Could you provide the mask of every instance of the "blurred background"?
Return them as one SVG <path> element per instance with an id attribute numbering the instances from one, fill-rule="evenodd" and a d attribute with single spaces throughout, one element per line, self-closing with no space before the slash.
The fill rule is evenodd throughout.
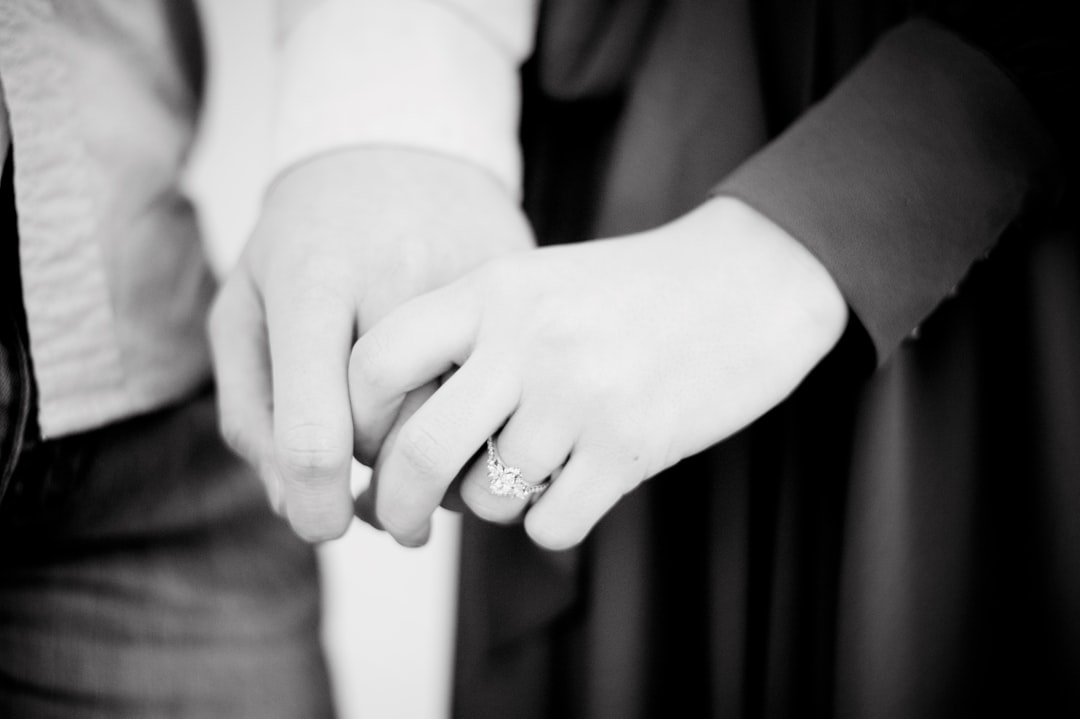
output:
<path id="1" fill-rule="evenodd" d="M 325 604 L 324 635 L 341 719 L 376 717 L 382 719 L 448 716 L 459 527 L 456 516 L 440 511 L 429 546 L 418 550 L 403 550 L 387 536 L 357 522 L 344 539 L 321 546 Z M 265 0 L 234 0 L 226 3 L 201 2 L 206 29 L 209 64 L 208 88 L 199 141 L 187 178 L 188 189 L 199 208 L 211 259 L 219 274 L 230 268 L 254 222 L 266 181 L 274 85 L 272 2 Z M 354 466 L 354 483 L 359 489 L 367 480 L 365 469 Z"/>

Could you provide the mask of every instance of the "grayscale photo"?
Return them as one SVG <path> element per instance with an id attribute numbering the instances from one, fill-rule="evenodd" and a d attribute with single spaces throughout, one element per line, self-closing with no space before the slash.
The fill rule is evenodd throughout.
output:
<path id="1" fill-rule="evenodd" d="M 1063 0 L 0 0 L 0 719 L 947 719 L 973 716 L 1080 718 L 1080 30 Z"/>

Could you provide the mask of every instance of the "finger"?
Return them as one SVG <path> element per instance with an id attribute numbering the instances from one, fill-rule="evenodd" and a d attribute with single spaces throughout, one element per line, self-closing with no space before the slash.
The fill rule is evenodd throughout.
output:
<path id="1" fill-rule="evenodd" d="M 265 486 L 271 506 L 280 512 L 281 490 L 278 476 L 269 466 L 273 457 L 271 382 L 268 360 L 268 348 L 263 309 L 256 290 L 247 273 L 238 268 L 220 290 L 210 314 L 208 328 L 216 385 L 220 431 L 226 443 L 256 470 Z"/>
<path id="2" fill-rule="evenodd" d="M 464 362 L 475 336 L 477 312 L 465 302 L 461 293 L 450 287 L 417 298 L 398 308 L 362 336 L 353 348 L 349 368 L 349 388 L 358 455 L 364 460 L 377 456 L 399 411 L 400 404 L 405 394 L 432 381 Z"/>
<path id="3" fill-rule="evenodd" d="M 287 516 L 297 534 L 311 542 L 335 538 L 345 533 L 353 514 L 350 481 L 353 436 L 346 370 L 355 327 L 354 311 L 347 298 L 313 281 L 302 282 L 291 280 L 266 289 L 266 309 L 273 384 L 275 465 L 281 477 Z"/>
<path id="4" fill-rule="evenodd" d="M 392 443 L 404 424 L 428 398 L 432 396 L 438 387 L 437 383 L 431 382 L 407 394 L 403 401 L 394 423 L 387 436 L 386 443 Z M 354 506 L 356 516 L 365 522 L 378 529 L 382 529 L 375 512 L 375 502 L 378 491 L 377 470 L 381 465 L 381 461 L 376 460 L 373 464 L 376 469 L 372 474 L 372 478 L 367 487 L 357 496 Z"/>
<path id="5" fill-rule="evenodd" d="M 549 487 L 525 515 L 525 529 L 534 542 L 547 549 L 554 550 L 568 549 L 581 542 L 596 524 L 621 498 L 629 489 L 640 482 L 639 469 L 628 462 L 610 458 L 600 452 L 575 449 L 566 465 Z"/>
<path id="6" fill-rule="evenodd" d="M 504 465 L 520 470 L 520 480 L 531 485 L 540 484 L 565 463 L 573 445 L 574 431 L 569 422 L 551 421 L 552 413 L 531 409 L 529 404 L 523 403 L 500 431 L 494 443 L 498 460 Z M 492 480 L 489 468 L 489 456 L 486 452 L 469 468 L 461 488 L 461 495 L 464 502 L 478 517 L 495 523 L 508 523 L 518 520 L 537 496 L 521 497 L 512 494 L 499 496 L 492 491 Z"/>
<path id="7" fill-rule="evenodd" d="M 516 377 L 497 356 L 477 351 L 444 385 L 405 422 L 393 443 L 387 446 L 386 457 L 379 470 L 379 494 L 377 500 L 377 511 L 380 522 L 400 543 L 413 546 L 424 541 L 429 517 L 438 506 L 452 480 L 463 469 L 486 438 L 496 431 L 514 409 L 520 396 L 520 387 Z"/>

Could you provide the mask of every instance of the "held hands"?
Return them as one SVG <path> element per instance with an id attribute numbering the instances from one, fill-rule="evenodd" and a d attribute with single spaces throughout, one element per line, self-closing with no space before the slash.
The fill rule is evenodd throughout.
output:
<path id="1" fill-rule="evenodd" d="M 536 543 L 555 550 L 572 546 L 626 493 L 651 476 L 743 428 L 785 398 L 838 340 L 846 323 L 847 307 L 828 273 L 808 251 L 775 224 L 735 199 L 717 198 L 673 223 L 639 235 L 510 255 L 492 261 L 448 285 L 402 305 L 360 337 L 352 352 L 348 382 L 359 449 L 370 457 L 376 454 L 374 510 L 378 522 L 403 544 L 416 545 L 426 541 L 429 518 L 456 476 L 464 472 L 460 496 L 473 512 L 493 522 L 510 522 L 525 514 L 525 528 Z M 485 442 L 494 434 L 503 463 L 520 469 L 523 480 L 537 484 L 552 475 L 552 486 L 535 501 L 490 493 Z M 435 391 L 436 381 L 453 372 Z"/>
<path id="2" fill-rule="evenodd" d="M 507 192 L 482 170 L 461 162 L 426 153 L 397 149 L 359 149 L 322 156 L 290 170 L 269 190 L 262 217 L 239 262 L 222 289 L 211 315 L 210 332 L 219 396 L 222 431 L 230 445 L 259 471 L 273 503 L 302 537 L 314 541 L 339 536 L 346 530 L 354 512 L 348 481 L 355 440 L 347 386 L 347 370 L 352 342 L 398 304 L 457 278 L 490 259 L 533 247 L 530 229 Z M 430 394 L 420 381 L 408 389 Z"/>

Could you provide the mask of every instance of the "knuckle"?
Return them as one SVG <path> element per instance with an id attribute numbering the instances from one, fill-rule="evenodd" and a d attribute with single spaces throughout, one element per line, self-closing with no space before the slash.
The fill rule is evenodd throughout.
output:
<path id="1" fill-rule="evenodd" d="M 399 449 L 402 459 L 410 471 L 422 479 L 432 479 L 455 474 L 454 468 L 450 466 L 450 452 L 445 443 L 426 427 L 408 422 L 402 429 L 398 439 Z"/>
<path id="2" fill-rule="evenodd" d="M 289 521 L 295 533 L 302 539 L 311 543 L 316 543 L 336 539 L 344 535 L 352 522 L 352 513 L 350 503 L 324 500 L 304 503 L 297 506 L 290 506 L 288 512 Z"/>
<path id="3" fill-rule="evenodd" d="M 329 310 L 349 310 L 353 304 L 352 297 L 346 288 L 348 284 L 336 278 L 341 269 L 327 269 L 301 271 L 302 276 L 295 280 L 294 291 L 291 301 L 295 309 L 307 312 L 325 313 Z"/>
<path id="4" fill-rule="evenodd" d="M 285 266 L 265 281 L 263 290 L 266 313 L 273 316 L 329 324 L 335 324 L 354 316 L 356 304 L 352 285 L 342 275 L 343 267 L 312 270 L 310 264 L 296 264 Z"/>
<path id="5" fill-rule="evenodd" d="M 350 272 L 353 266 L 338 248 L 331 249 L 312 247 L 299 248 L 279 258 L 281 263 L 275 267 L 287 276 L 294 286 L 303 291 L 335 291 L 350 286 Z"/>
<path id="6" fill-rule="evenodd" d="M 276 444 L 276 450 L 278 461 L 287 473 L 305 480 L 319 480 L 338 473 L 346 466 L 351 449 L 346 437 L 342 437 L 340 433 L 324 425 L 313 423 L 308 423 L 294 426 L 279 434 Z"/>

